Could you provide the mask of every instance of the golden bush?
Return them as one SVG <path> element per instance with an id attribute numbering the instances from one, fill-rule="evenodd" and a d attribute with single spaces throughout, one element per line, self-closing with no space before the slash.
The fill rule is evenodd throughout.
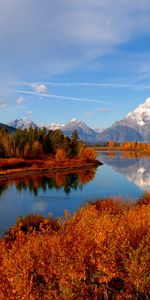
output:
<path id="1" fill-rule="evenodd" d="M 11 238 L 6 237 L 0 240 L 0 291 L 1 299 L 60 299 L 64 300 L 77 299 L 149 299 L 150 295 L 150 247 L 150 204 L 147 193 L 145 202 L 143 195 L 142 202 L 131 204 L 125 204 L 120 200 L 111 198 L 90 203 L 72 215 L 65 216 L 64 221 L 62 218 L 58 227 L 56 226 L 58 223 L 49 222 L 42 217 L 29 217 L 20 221 L 10 230 Z"/>

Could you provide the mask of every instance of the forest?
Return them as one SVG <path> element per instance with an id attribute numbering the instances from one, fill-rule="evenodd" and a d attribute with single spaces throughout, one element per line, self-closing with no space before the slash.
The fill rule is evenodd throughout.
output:
<path id="1" fill-rule="evenodd" d="M 86 147 L 81 140 L 80 141 L 76 130 L 72 133 L 71 137 L 65 135 L 59 130 L 52 131 L 45 128 L 41 129 L 34 128 L 29 128 L 29 130 L 25 129 L 24 130 L 18 129 L 12 134 L 8 133 L 6 129 L 0 129 L 0 173 L 1 175 L 13 173 L 16 169 L 16 172 L 37 171 L 47 171 L 51 170 L 55 168 L 60 170 L 60 167 L 64 169 L 69 168 L 86 167 L 89 162 L 95 165 L 101 164 L 95 159 L 97 155 L 95 150 L 89 147 Z M 4 170 L 9 170 L 5 172 Z"/>
<path id="2" fill-rule="evenodd" d="M 97 149 L 110 150 L 121 151 L 125 151 L 127 150 L 141 152 L 146 153 L 150 153 L 150 143 L 146 142 L 148 143 L 133 141 L 127 141 L 123 143 L 116 143 L 115 141 L 111 140 L 110 141 L 103 143 L 97 145 Z"/>
<path id="3" fill-rule="evenodd" d="M 0 157 L 10 157 L 33 158 L 41 158 L 45 155 L 51 154 L 55 154 L 58 148 L 62 148 L 64 151 L 67 158 L 72 158 L 78 154 L 79 148 L 79 139 L 78 135 L 76 131 L 73 132 L 71 137 L 65 137 L 61 130 L 54 130 L 56 131 L 49 130 L 45 129 L 47 128 L 39 129 L 30 127 L 29 130 L 25 129 L 24 130 L 18 129 L 13 134 L 9 134 L 6 129 L 0 129 Z"/>

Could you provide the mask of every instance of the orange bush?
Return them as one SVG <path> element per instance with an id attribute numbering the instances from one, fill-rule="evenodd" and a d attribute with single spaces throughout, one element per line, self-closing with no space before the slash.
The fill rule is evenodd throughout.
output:
<path id="1" fill-rule="evenodd" d="M 65 160 L 66 158 L 66 154 L 64 150 L 65 149 L 58 148 L 56 152 L 55 158 L 56 160 L 56 162 L 61 162 Z"/>
<path id="2" fill-rule="evenodd" d="M 90 161 L 91 159 L 91 161 L 96 159 L 97 155 L 96 151 L 92 148 L 88 147 L 86 147 L 82 145 L 82 147 L 81 145 L 79 150 L 78 157 L 78 158 L 86 161 Z"/>
<path id="3" fill-rule="evenodd" d="M 32 217 L 22 221 L 12 228 L 11 234 L 15 235 L 15 239 L 6 237 L 0 240 L 0 291 L 1 299 L 63 299 L 61 300 L 79 299 L 149 299 L 150 295 L 150 277 L 149 273 L 150 267 L 150 202 L 147 201 L 148 195 L 146 195 L 146 201 L 140 199 L 140 204 L 125 204 L 119 200 L 107 199 L 88 204 L 70 217 L 66 215 L 64 220 L 61 218 L 59 227 L 52 226 L 51 222 L 45 226 L 36 228 L 36 222 L 43 224 L 44 220 L 39 218 L 34 222 Z M 22 230 L 22 223 L 25 225 L 26 231 Z"/>

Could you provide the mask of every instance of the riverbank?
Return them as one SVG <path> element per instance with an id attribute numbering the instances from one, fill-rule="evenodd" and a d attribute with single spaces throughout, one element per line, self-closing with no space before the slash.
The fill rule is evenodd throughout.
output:
<path id="1" fill-rule="evenodd" d="M 36 160 L 30 160 L 19 158 L 10 158 L 6 159 L 0 159 L 0 180 L 6 179 L 12 177 L 10 178 L 20 177 L 28 175 L 34 175 L 52 173 L 62 171 L 73 171 L 91 168 L 99 166 L 103 164 L 100 161 L 96 160 L 89 160 L 89 161 L 78 159 L 67 159 L 59 162 L 54 159 L 50 158 L 48 158 L 40 160 L 34 159 Z"/>
<path id="2" fill-rule="evenodd" d="M 138 157 L 150 157 L 150 151 L 146 150 L 132 149 L 123 149 L 119 147 L 94 147 L 95 152 L 96 151 L 103 152 L 112 153 L 110 154 L 118 152 L 121 153 L 122 156 L 129 156 L 134 157 L 132 156 Z M 131 154 L 132 152 L 132 155 Z"/>

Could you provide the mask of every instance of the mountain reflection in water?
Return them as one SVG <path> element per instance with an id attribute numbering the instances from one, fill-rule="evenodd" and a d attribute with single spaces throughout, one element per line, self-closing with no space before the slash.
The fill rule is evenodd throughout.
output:
<path id="1" fill-rule="evenodd" d="M 27 189 L 31 192 L 36 196 L 38 195 L 39 188 L 45 192 L 49 189 L 55 188 L 57 190 L 63 188 L 64 192 L 68 195 L 72 189 L 76 190 L 77 188 L 82 189 L 83 186 L 87 183 L 93 180 L 95 176 L 96 170 L 95 168 L 91 168 L 90 170 L 81 170 L 75 173 L 65 173 L 61 172 L 53 174 L 54 175 L 36 176 L 26 176 L 20 179 L 12 179 L 8 181 L 4 180 L 0 181 L 0 197 L 3 192 L 7 190 L 10 185 L 14 185 L 15 184 L 16 189 L 20 192 L 23 190 L 27 190 Z"/>
<path id="2" fill-rule="evenodd" d="M 150 158 L 142 157 L 137 153 L 133 152 L 123 152 L 119 153 L 112 152 L 108 153 L 101 153 L 100 158 L 103 163 L 107 165 L 113 167 L 111 168 L 117 172 L 124 174 L 127 177 L 129 181 L 134 182 L 138 187 L 144 191 L 146 191 L 150 190 Z"/>

